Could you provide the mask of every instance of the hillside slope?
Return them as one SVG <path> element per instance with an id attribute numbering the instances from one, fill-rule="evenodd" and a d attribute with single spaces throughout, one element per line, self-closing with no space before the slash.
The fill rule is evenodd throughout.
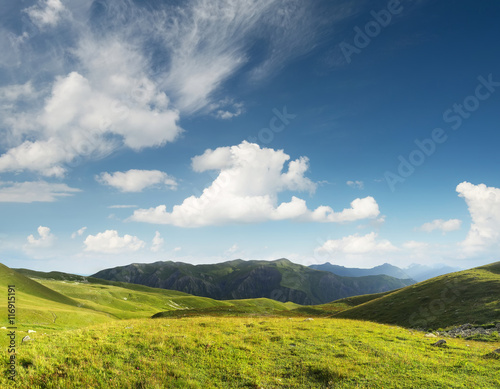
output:
<path id="1" fill-rule="evenodd" d="M 59 272 L 42 272 L 19 268 L 18 272 L 27 275 L 35 281 L 60 294 L 71 298 L 81 306 L 103 313 L 115 319 L 148 318 L 161 312 L 161 316 L 175 316 L 179 317 L 197 315 L 208 315 L 275 314 L 285 313 L 297 307 L 294 303 L 284 303 L 265 298 L 241 300 L 230 300 L 220 301 L 205 297 L 194 296 L 180 291 L 168 290 L 121 282 L 116 282 L 100 279 Z"/>
<path id="2" fill-rule="evenodd" d="M 16 323 L 19 329 L 28 326 L 32 329 L 35 328 L 53 329 L 60 328 L 75 328 L 90 324 L 94 324 L 106 322 L 113 319 L 105 313 L 96 311 L 83 306 L 80 302 L 39 283 L 0 263 L 0 300 L 7 302 L 7 285 L 15 285 Z M 0 304 L 0 326 L 7 326 L 7 304 Z"/>
<path id="3" fill-rule="evenodd" d="M 404 288 L 338 313 L 334 317 L 373 321 L 381 323 L 394 324 L 414 328 L 434 329 L 467 323 L 484 324 L 495 322 L 500 322 L 500 261 L 492 264 L 441 276 Z"/>
<path id="4" fill-rule="evenodd" d="M 326 303 L 341 298 L 362 294 L 383 292 L 403 287 L 413 283 L 413 280 L 402 280 L 383 275 L 349 278 L 295 264 L 286 259 L 281 259 L 274 261 L 249 261 L 237 260 L 211 265 L 194 265 L 177 262 L 158 262 L 150 264 L 134 264 L 103 270 L 93 275 L 93 277 L 116 281 L 127 282 L 161 288 L 181 291 L 198 296 L 208 297 L 220 300 L 258 298 L 264 297 L 283 302 L 289 301 L 306 305 Z"/>

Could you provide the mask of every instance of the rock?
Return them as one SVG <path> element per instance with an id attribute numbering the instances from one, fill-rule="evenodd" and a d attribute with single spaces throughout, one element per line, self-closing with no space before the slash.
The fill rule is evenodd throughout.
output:
<path id="1" fill-rule="evenodd" d="M 436 338 L 437 336 L 431 333 L 428 333 L 424 335 L 425 337 L 430 338 Z"/>
<path id="2" fill-rule="evenodd" d="M 28 336 L 26 336 L 22 338 L 22 343 L 26 341 L 28 341 L 32 339 Z"/>
<path id="3" fill-rule="evenodd" d="M 303 321 L 312 321 L 315 319 L 311 318 L 308 318 Z"/>
<path id="4" fill-rule="evenodd" d="M 434 346 L 440 347 L 446 345 L 446 341 L 443 339 L 440 340 L 435 343 L 431 345 Z"/>
<path id="5" fill-rule="evenodd" d="M 500 354 L 500 348 L 495 350 L 494 349 L 493 353 Z"/>
<path id="6" fill-rule="evenodd" d="M 32 330 L 28 330 L 28 334 L 31 333 L 36 333 L 36 331 Z"/>

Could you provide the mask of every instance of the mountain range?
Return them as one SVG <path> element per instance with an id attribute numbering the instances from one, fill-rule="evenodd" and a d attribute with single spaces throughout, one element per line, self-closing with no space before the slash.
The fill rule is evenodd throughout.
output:
<path id="1" fill-rule="evenodd" d="M 379 275 L 383 274 L 400 279 L 412 279 L 418 282 L 453 272 L 459 271 L 462 269 L 442 265 L 430 266 L 415 264 L 413 264 L 406 268 L 402 269 L 396 266 L 387 263 L 371 268 L 366 269 L 360 268 L 349 268 L 342 266 L 332 264 L 328 262 L 320 265 L 310 265 L 309 267 L 313 269 L 327 271 L 341 276 L 352 277 L 357 277 L 373 275 Z"/>
<path id="2" fill-rule="evenodd" d="M 384 292 L 404 287 L 416 282 L 411 279 L 400 279 L 382 274 L 357 277 L 347 277 L 293 263 L 285 258 L 273 261 L 244 261 L 240 259 L 217 264 L 199 265 L 168 261 L 149 264 L 133 264 L 103 270 L 96 273 L 92 277 L 113 281 L 124 282 L 180 291 L 191 294 L 220 300 L 258 298 L 268 298 L 283 302 L 289 301 L 305 305 L 326 303 L 338 299 L 363 294 Z"/>

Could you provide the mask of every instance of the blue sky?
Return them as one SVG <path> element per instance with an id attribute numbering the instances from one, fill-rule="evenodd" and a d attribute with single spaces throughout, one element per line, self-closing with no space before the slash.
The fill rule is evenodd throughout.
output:
<path id="1" fill-rule="evenodd" d="M 104 268 L 131 263 L 170 260 L 194 263 L 211 263 L 238 258 L 271 260 L 284 257 L 306 265 L 327 261 L 346 266 L 369 267 L 387 262 L 403 267 L 415 263 L 470 267 L 498 260 L 500 221 L 499 133 L 500 57 L 498 49 L 500 4 L 495 1 L 362 1 L 234 0 L 216 1 L 63 0 L 7 1 L 0 28 L 0 258 L 7 266 L 90 274 Z"/>

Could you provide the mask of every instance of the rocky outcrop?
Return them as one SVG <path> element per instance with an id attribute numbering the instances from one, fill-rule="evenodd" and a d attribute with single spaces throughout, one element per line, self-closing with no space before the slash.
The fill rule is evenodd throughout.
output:
<path id="1" fill-rule="evenodd" d="M 468 323 L 454 328 L 446 331 L 437 331 L 436 334 L 442 336 L 446 336 L 454 338 L 460 337 L 461 338 L 466 338 L 475 336 L 480 335 L 489 336 L 496 332 L 496 333 L 500 333 L 500 322 L 493 327 L 487 328 L 480 327 L 480 326 L 476 327 L 472 324 Z"/>

